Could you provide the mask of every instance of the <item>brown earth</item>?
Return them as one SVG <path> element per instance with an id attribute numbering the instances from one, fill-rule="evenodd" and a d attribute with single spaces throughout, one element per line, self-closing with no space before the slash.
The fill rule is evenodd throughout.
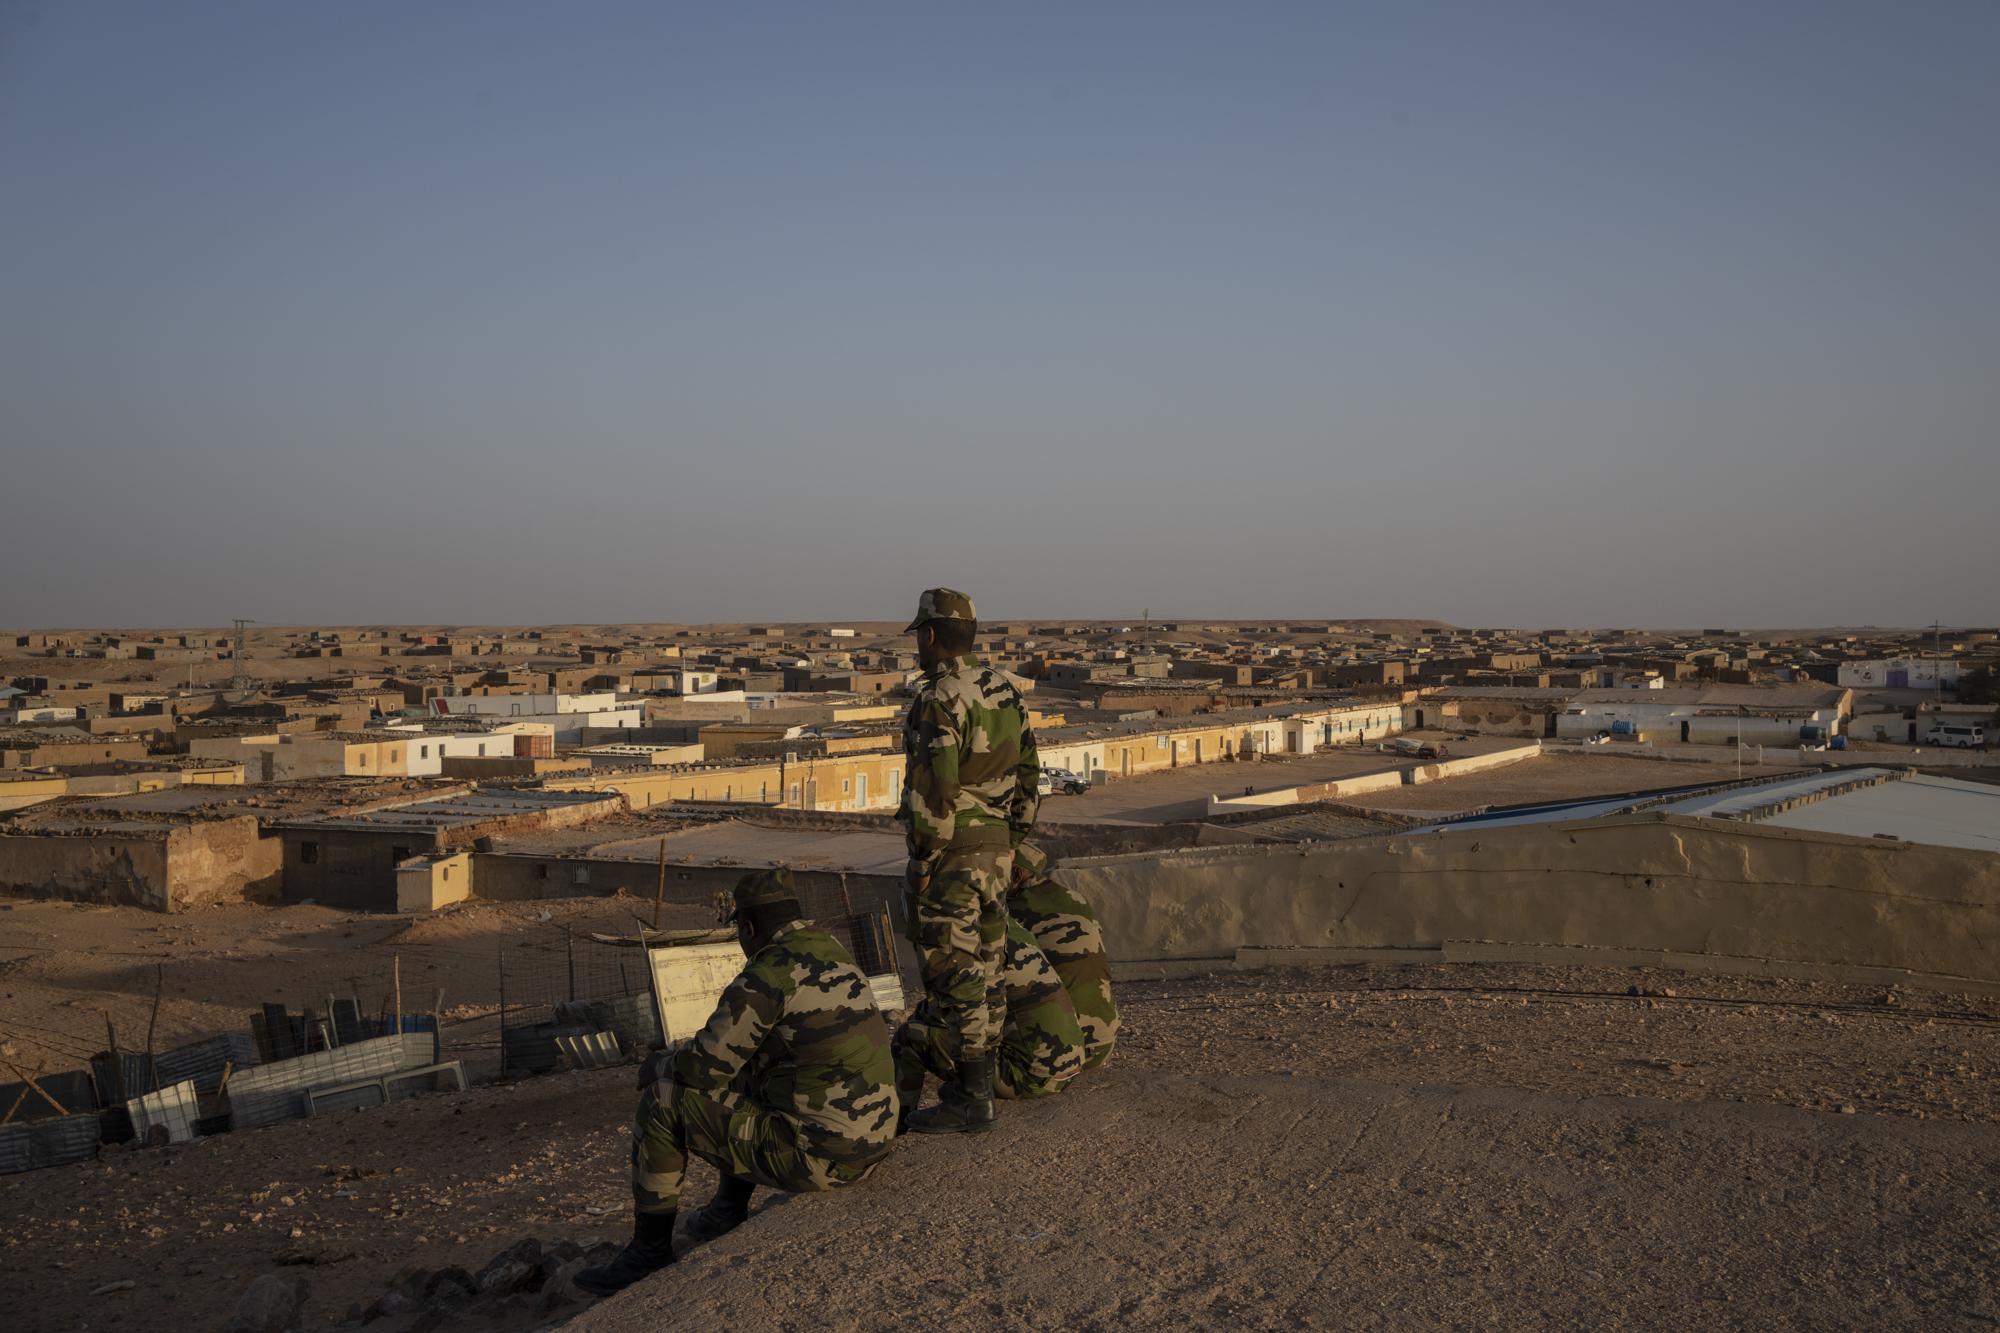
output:
<path id="1" fill-rule="evenodd" d="M 151 1024 L 156 1051 L 223 1031 L 247 1031 L 250 1014 L 266 1001 L 326 1012 L 328 997 L 358 996 L 364 1013 L 387 1013 L 400 968 L 404 1012 L 429 1013 L 442 990 L 446 1040 L 482 1070 L 497 1059 L 500 952 L 506 950 L 511 1008 L 542 1007 L 567 994 L 570 956 L 563 931 L 632 933 L 637 911 L 650 918 L 651 904 L 616 896 L 514 904 L 470 903 L 418 918 L 345 911 L 319 906 L 219 905 L 167 916 L 134 908 L 17 900 L 0 903 L 0 1056 L 53 1071 L 77 1068 L 107 1044 L 105 1014 L 109 1015 L 122 1050 L 142 1050 Z M 617 964 L 608 951 L 579 945 L 579 994 L 606 994 L 626 988 L 603 972 Z M 662 925 L 712 924 L 712 914 L 667 908 Z"/>
<path id="2" fill-rule="evenodd" d="M 583 1317 L 580 1328 L 653 1328 L 664 1322 L 743 1327 L 1234 1325 L 1756 1324 L 1981 1326 L 2000 1318 L 1991 1272 L 2000 1255 L 2000 1012 L 1970 997 L 1614 970 L 1376 966 L 1240 974 L 1121 985 L 1127 1033 L 1114 1063 L 1048 1104 L 1004 1106 L 1001 1129 L 983 1138 L 908 1141 L 867 1184 L 840 1195 L 761 1199 L 750 1224 Z M 217 1328 L 257 1274 L 304 1272 L 313 1286 L 308 1323 L 333 1323 L 376 1298 L 404 1265 L 479 1267 L 516 1236 L 589 1241 L 623 1235 L 631 1074 L 624 1069 L 549 1077 L 155 1150 L 107 1150 L 99 1162 L 0 1179 L 0 1301 L 12 1327 L 66 1329 L 150 1320 Z M 688 1199 L 705 1199 L 714 1176 L 696 1169 Z"/>

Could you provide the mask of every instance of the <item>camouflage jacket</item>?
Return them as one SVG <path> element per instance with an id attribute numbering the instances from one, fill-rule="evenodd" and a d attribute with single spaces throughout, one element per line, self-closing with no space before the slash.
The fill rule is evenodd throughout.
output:
<path id="1" fill-rule="evenodd" d="M 805 921 L 795 921 L 780 927 L 727 987 L 706 1026 L 672 1053 L 672 1077 L 686 1086 L 715 1092 L 735 1086 L 762 1107 L 797 1117 L 811 1151 L 835 1161 L 871 1161 L 893 1137 L 898 1108 L 888 1026 L 876 1006 L 869 983 L 846 949 L 832 936 Z"/>
<path id="2" fill-rule="evenodd" d="M 1031 933 L 1018 922 L 1009 920 L 1003 974 L 1006 1010 L 1001 1042 L 1004 1053 L 1012 1054 L 1030 1080 L 1043 1083 L 1060 1083 L 1084 1068 L 1084 1037 L 1076 1012 L 1061 980 Z"/>
<path id="3" fill-rule="evenodd" d="M 910 861 L 927 874 L 956 837 L 981 829 L 1005 835 L 1010 846 L 1017 844 L 1032 830 L 1039 803 L 1040 765 L 1026 710 L 1017 691 L 1004 675 L 967 655 L 930 669 L 923 676 L 903 727 L 907 777 L 898 818 L 905 823 Z"/>
<path id="4" fill-rule="evenodd" d="M 1086 1041 L 1086 1067 L 1095 1067 L 1106 1058 L 1115 1042 L 1120 1020 L 1112 999 L 1110 971 L 1102 931 L 1087 901 L 1049 877 L 1013 890 L 1007 901 L 1012 918 L 1028 928 L 1060 979 L 1077 1013 Z"/>

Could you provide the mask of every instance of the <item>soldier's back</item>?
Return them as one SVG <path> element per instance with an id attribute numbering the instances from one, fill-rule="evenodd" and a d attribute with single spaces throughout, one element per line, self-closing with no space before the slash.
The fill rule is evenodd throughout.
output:
<path id="1" fill-rule="evenodd" d="M 809 924 L 782 932 L 749 965 L 752 983 L 782 997 L 782 1013 L 758 1053 L 754 1076 L 760 1103 L 793 1113 L 824 1136 L 873 1144 L 893 1135 L 895 1109 L 893 1060 L 888 1025 L 877 1007 L 867 977 L 836 938 Z"/>
<path id="2" fill-rule="evenodd" d="M 931 754 L 947 730 L 955 733 L 954 755 L 958 793 L 956 816 L 960 822 L 1005 822 L 1016 797 L 1017 776 L 1030 735 L 1025 704 L 1004 674 L 968 655 L 940 665 L 921 680 L 906 723 L 905 747 L 913 762 Z"/>

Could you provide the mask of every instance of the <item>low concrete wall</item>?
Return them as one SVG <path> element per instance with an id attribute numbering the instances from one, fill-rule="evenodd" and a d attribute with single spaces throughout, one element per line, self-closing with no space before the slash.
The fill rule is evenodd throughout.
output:
<path id="1" fill-rule="evenodd" d="M 1293 787 L 1263 792 L 1253 792 L 1238 796 L 1224 797 L 1211 794 L 1207 802 L 1207 814 L 1212 815 L 1232 813 L 1298 804 L 1300 800 L 1300 788 Z"/>
<path id="2" fill-rule="evenodd" d="M 1445 760 L 1412 768 L 1400 767 L 1356 775 L 1321 783 L 1234 796 L 1209 796 L 1207 813 L 1212 816 L 1286 805 L 1332 801 L 1413 784 L 1436 781 L 1510 765 L 1539 755 L 1542 747 L 1537 743 L 1484 754 Z"/>
<path id="3" fill-rule="evenodd" d="M 1398 768 L 1348 777 L 1323 784 L 1310 790 L 1312 794 L 1305 797 L 1307 801 L 1328 800 L 1340 800 L 1348 797 L 1395 788 L 1406 784 L 1405 770 Z"/>
<path id="4" fill-rule="evenodd" d="M 2000 855 L 1655 814 L 1638 814 L 1599 821 L 1374 838 L 1293 848 L 1207 849 L 1069 862 L 1064 877 L 1097 905 L 1114 957 L 1128 963 L 1234 958 L 1239 948 L 1437 948 L 1451 942 L 1637 950 L 1651 954 L 1782 961 L 1837 974 L 1841 968 L 1892 969 L 1918 977 L 2000 982 Z"/>
<path id="5" fill-rule="evenodd" d="M 1541 745 L 1538 741 L 1531 744 L 1483 754 L 1445 760 L 1423 765 L 1409 771 L 1409 782 L 1413 785 L 1443 780 L 1511 765 L 1541 755 Z"/>

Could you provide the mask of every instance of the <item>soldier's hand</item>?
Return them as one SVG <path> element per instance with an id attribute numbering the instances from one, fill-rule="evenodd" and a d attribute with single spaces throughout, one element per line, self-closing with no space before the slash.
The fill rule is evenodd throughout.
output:
<path id="1" fill-rule="evenodd" d="M 906 869 L 906 881 L 912 893 L 920 894 L 926 889 L 931 878 L 918 864 L 912 863 Z"/>

